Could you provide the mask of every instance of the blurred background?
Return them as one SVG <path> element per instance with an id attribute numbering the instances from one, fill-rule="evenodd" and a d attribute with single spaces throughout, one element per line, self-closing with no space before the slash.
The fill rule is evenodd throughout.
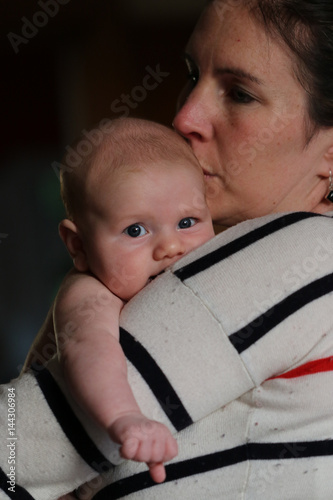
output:
<path id="1" fill-rule="evenodd" d="M 28 350 L 46 315 L 62 278 L 72 264 L 58 235 L 57 224 L 64 215 L 60 199 L 57 167 L 67 147 L 80 132 L 104 119 L 126 114 L 155 120 L 170 125 L 175 111 L 177 96 L 186 81 L 186 72 L 182 57 L 186 42 L 206 0 L 38 0 L 17 0 L 13 2 L 1 2 L 1 61 L 2 73 L 0 86 L 3 112 L 0 159 L 0 384 L 18 375 Z"/>

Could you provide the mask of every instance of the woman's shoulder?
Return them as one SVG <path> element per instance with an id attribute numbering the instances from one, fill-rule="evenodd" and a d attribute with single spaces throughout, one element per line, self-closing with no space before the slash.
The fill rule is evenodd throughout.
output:
<path id="1" fill-rule="evenodd" d="M 277 250 L 284 247 L 295 247 L 300 244 L 311 248 L 320 239 L 325 240 L 325 246 L 331 248 L 333 253 L 333 211 L 323 215 L 310 212 L 288 212 L 284 213 L 269 214 L 265 216 L 247 220 L 223 231 L 199 248 L 190 253 L 178 261 L 173 267 L 173 272 L 186 266 L 199 259 L 213 259 L 216 252 L 228 256 L 250 247 L 263 252 L 268 251 Z"/>

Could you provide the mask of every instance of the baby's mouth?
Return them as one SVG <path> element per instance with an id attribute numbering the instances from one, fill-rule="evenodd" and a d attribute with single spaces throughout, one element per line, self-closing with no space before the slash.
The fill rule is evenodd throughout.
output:
<path id="1" fill-rule="evenodd" d="M 207 179 L 213 179 L 211 178 L 215 177 L 215 175 L 206 171 L 207 170 L 203 170 L 204 177 L 207 181 Z"/>

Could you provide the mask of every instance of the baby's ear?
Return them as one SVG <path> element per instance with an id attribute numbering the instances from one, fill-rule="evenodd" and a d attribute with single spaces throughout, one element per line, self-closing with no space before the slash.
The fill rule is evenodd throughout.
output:
<path id="1" fill-rule="evenodd" d="M 59 234 L 65 245 L 73 261 L 74 266 L 77 270 L 81 272 L 85 272 L 89 270 L 86 253 L 85 252 L 83 243 L 81 238 L 79 235 L 78 229 L 75 223 L 68 219 L 65 219 L 60 222 L 59 227 Z"/>

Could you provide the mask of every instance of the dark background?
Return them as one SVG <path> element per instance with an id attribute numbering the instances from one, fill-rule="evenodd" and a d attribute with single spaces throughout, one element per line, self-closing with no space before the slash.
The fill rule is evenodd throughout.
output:
<path id="1" fill-rule="evenodd" d="M 125 105 L 131 116 L 145 117 L 170 125 L 174 114 L 178 94 L 187 79 L 182 56 L 184 46 L 206 0 L 44 0 L 1 1 L 0 13 L 1 27 L 1 82 L 2 118 L 0 164 L 0 383 L 18 375 L 27 352 L 51 304 L 60 281 L 72 264 L 58 235 L 57 226 L 64 214 L 60 201 L 58 177 L 52 163 L 60 162 L 65 149 L 80 132 L 103 119 L 124 115 L 124 103 L 119 103 L 127 94 L 130 104 Z M 148 73 L 147 67 L 167 73 L 153 90 L 142 91 L 143 79 Z M 149 85 L 155 81 L 150 77 Z"/>

